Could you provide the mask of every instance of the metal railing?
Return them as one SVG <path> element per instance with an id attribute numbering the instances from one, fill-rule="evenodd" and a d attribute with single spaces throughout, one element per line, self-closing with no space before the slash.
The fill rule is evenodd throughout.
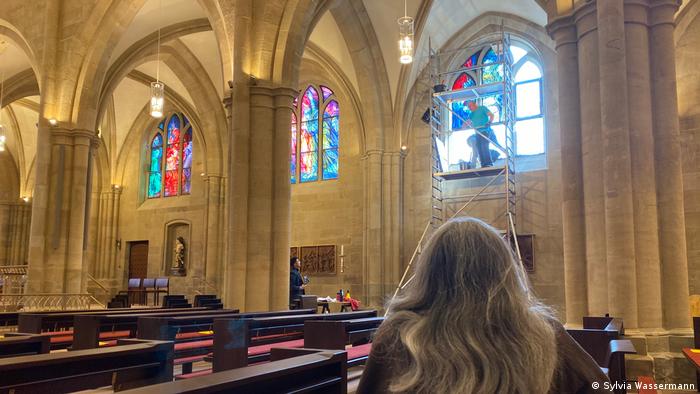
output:
<path id="1" fill-rule="evenodd" d="M 35 311 L 91 309 L 104 309 L 105 305 L 100 302 L 90 294 L 85 293 L 69 294 L 41 293 L 39 294 L 0 294 L 0 311 Z"/>

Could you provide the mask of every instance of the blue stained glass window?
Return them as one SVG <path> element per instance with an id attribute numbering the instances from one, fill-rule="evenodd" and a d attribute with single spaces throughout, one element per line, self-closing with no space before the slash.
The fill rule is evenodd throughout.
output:
<path id="1" fill-rule="evenodd" d="M 157 133 L 153 139 L 151 145 L 151 149 L 149 171 L 148 198 L 160 197 L 162 186 L 162 163 L 163 139 L 160 133 Z"/>
<path id="2" fill-rule="evenodd" d="M 305 92 L 301 102 L 301 107 L 300 162 L 300 182 L 306 182 L 318 180 L 318 161 L 319 99 L 318 94 L 315 88 L 311 86 Z"/>
<path id="3" fill-rule="evenodd" d="M 297 144 L 297 119 L 296 115 L 292 112 L 291 119 L 291 136 L 290 159 L 290 179 L 292 184 L 296 183 Z"/>
<path id="4" fill-rule="evenodd" d="M 463 128 L 464 125 L 462 119 L 468 119 L 470 112 L 466 101 L 455 101 L 451 104 L 454 115 L 452 117 L 452 129 L 457 130 Z M 475 81 L 468 73 L 461 73 L 455 80 L 452 87 L 452 90 L 457 90 L 476 85 Z"/>

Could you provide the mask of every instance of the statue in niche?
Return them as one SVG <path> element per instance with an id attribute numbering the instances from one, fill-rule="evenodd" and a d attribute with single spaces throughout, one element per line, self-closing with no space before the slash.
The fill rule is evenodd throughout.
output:
<path id="1" fill-rule="evenodd" d="M 171 275 L 182 276 L 186 275 L 185 261 L 186 251 L 185 241 L 183 237 L 180 236 L 176 238 L 175 245 L 173 251 L 173 262 L 171 266 Z"/>

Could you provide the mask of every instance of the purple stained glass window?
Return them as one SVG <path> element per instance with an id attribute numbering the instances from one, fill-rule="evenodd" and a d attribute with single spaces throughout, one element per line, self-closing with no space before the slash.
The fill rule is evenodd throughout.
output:
<path id="1" fill-rule="evenodd" d="M 334 94 L 334 92 L 329 88 L 325 86 L 321 85 L 320 87 L 322 92 L 323 99 L 324 101 L 326 100 Z"/>

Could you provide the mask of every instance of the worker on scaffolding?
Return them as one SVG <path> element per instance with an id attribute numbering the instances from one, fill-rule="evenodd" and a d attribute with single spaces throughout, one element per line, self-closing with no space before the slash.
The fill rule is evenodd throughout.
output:
<path id="1" fill-rule="evenodd" d="M 469 101 L 468 106 L 470 110 L 469 119 L 470 124 L 476 131 L 476 150 L 482 167 L 491 167 L 493 164 L 490 148 L 490 141 L 495 141 L 496 139 L 495 135 L 491 127 L 494 117 L 493 113 L 486 108 L 485 106 L 479 105 L 474 101 Z"/>

